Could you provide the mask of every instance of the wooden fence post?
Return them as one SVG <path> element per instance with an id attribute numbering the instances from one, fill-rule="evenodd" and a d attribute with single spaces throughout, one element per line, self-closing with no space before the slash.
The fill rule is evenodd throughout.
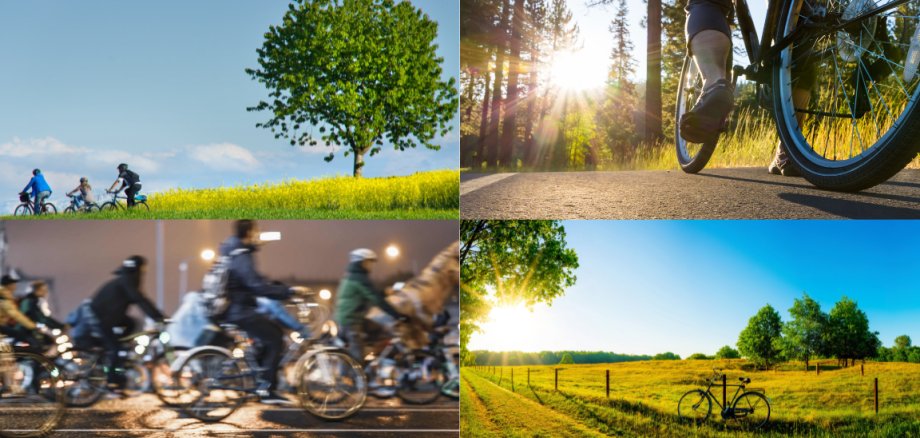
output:
<path id="1" fill-rule="evenodd" d="M 816 375 L 820 375 L 820 363 L 818 362 L 816 362 Z"/>
<path id="2" fill-rule="evenodd" d="M 503 368 L 500 368 L 500 376 L 498 384 L 500 387 L 503 377 Z"/>
<path id="3" fill-rule="evenodd" d="M 516 391 L 515 390 L 514 383 L 514 368 L 511 368 L 511 382 L 512 392 Z"/>
<path id="4" fill-rule="evenodd" d="M 877 376 L 874 380 L 874 396 L 875 412 L 877 416 L 879 409 L 878 383 L 878 379 Z"/>
<path id="5" fill-rule="evenodd" d="M 554 372 L 554 390 L 557 391 L 558 391 L 558 373 L 559 369 L 555 367 Z"/>
<path id="6" fill-rule="evenodd" d="M 527 384 L 529 388 L 530 386 L 530 370 L 528 367 L 527 372 Z"/>
<path id="7" fill-rule="evenodd" d="M 865 362 L 861 363 L 860 372 L 861 372 L 861 376 L 864 376 L 864 363 Z"/>
<path id="8" fill-rule="evenodd" d="M 726 388 L 727 388 L 726 380 L 726 376 L 724 373 L 722 376 L 722 384 L 723 400 L 722 407 L 727 406 L 727 392 Z"/>
<path id="9" fill-rule="evenodd" d="M 606 371 L 606 396 L 609 400 L 610 386 L 610 373 L 609 369 L 607 370 Z"/>

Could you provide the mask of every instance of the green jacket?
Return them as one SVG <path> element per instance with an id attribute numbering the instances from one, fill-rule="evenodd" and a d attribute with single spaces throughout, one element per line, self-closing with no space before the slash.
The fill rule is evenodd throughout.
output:
<path id="1" fill-rule="evenodd" d="M 336 305 L 334 317 L 339 326 L 350 327 L 361 324 L 369 310 L 375 305 L 395 318 L 402 316 L 384 299 L 383 294 L 376 292 L 369 279 L 368 272 L 358 263 L 351 263 L 346 270 L 346 274 L 339 284 L 336 299 Z"/>

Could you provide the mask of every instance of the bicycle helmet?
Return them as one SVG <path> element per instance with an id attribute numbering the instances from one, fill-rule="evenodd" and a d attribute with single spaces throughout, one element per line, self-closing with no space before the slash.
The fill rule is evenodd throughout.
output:
<path id="1" fill-rule="evenodd" d="M 360 248 L 350 252 L 349 257 L 351 262 L 360 262 L 366 260 L 377 260 L 377 256 L 375 252 L 369 249 L 364 248 Z"/>
<path id="2" fill-rule="evenodd" d="M 128 165 L 124 163 L 122 163 L 118 165 L 117 168 L 119 171 L 124 171 L 128 169 Z"/>
<path id="3" fill-rule="evenodd" d="M 133 255 L 123 260 L 119 269 L 114 272 L 116 274 L 120 274 L 128 272 L 133 272 L 137 271 L 146 264 L 146 260 L 143 256 L 137 255 Z"/>
<path id="4" fill-rule="evenodd" d="M 88 182 L 88 178 L 86 177 L 81 177 L 79 181 L 82 185 L 82 183 L 86 183 Z"/>
<path id="5" fill-rule="evenodd" d="M 32 171 L 33 176 L 34 175 L 37 175 L 41 173 L 41 170 L 37 168 Z"/>

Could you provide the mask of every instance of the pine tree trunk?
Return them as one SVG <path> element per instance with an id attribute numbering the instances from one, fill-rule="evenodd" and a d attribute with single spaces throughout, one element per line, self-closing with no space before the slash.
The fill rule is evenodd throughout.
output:
<path id="1" fill-rule="evenodd" d="M 481 168 L 482 164 L 485 160 L 486 142 L 489 124 L 489 112 L 491 101 L 491 72 L 487 71 L 483 77 L 485 89 L 484 96 L 482 103 L 479 136 L 477 140 L 477 152 L 473 164 L 473 168 L 477 170 Z"/>
<path id="2" fill-rule="evenodd" d="M 520 63 L 521 41 L 523 29 L 524 10 L 523 5 L 525 0 L 515 0 L 510 43 L 509 66 L 509 77 L 507 95 L 505 103 L 505 113 L 499 158 L 499 165 L 506 167 L 513 167 L 513 148 L 516 135 L 516 126 L 519 90 L 518 86 L 520 78 Z"/>
<path id="3" fill-rule="evenodd" d="M 495 72 L 495 80 L 493 86 L 490 120 L 487 138 L 487 166 L 493 167 L 497 167 L 499 147 L 502 104 L 501 90 L 504 80 L 504 65 L 506 54 L 508 21 L 510 14 L 510 0 L 504 0 L 502 10 L 502 18 L 498 28 L 499 36 L 497 40 Z"/>

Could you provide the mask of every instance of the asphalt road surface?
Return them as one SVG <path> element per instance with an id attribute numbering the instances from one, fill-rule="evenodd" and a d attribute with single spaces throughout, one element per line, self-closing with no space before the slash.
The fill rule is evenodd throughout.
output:
<path id="1" fill-rule="evenodd" d="M 840 219 L 920 219 L 920 170 L 904 170 L 885 183 L 855 194 L 834 192 L 818 189 L 803 179 L 770 175 L 764 168 L 708 169 L 694 176 L 679 171 L 550 172 L 485 174 L 461 174 L 461 217 L 465 219 Z"/>
<path id="2" fill-rule="evenodd" d="M 397 399 L 376 399 L 369 396 L 367 405 L 353 417 L 340 422 L 327 422 L 311 416 L 295 406 L 288 407 L 266 406 L 252 401 L 220 423 L 207 424 L 186 416 L 177 410 L 163 407 L 155 396 L 147 394 L 123 400 L 104 400 L 89 408 L 69 408 L 51 437 L 87 437 L 96 436 L 119 437 L 131 436 L 160 437 L 255 436 L 259 437 L 280 436 L 329 437 L 333 436 L 380 437 L 440 437 L 456 437 L 459 433 L 459 406 L 456 401 L 443 397 L 429 405 L 404 405 Z"/>

